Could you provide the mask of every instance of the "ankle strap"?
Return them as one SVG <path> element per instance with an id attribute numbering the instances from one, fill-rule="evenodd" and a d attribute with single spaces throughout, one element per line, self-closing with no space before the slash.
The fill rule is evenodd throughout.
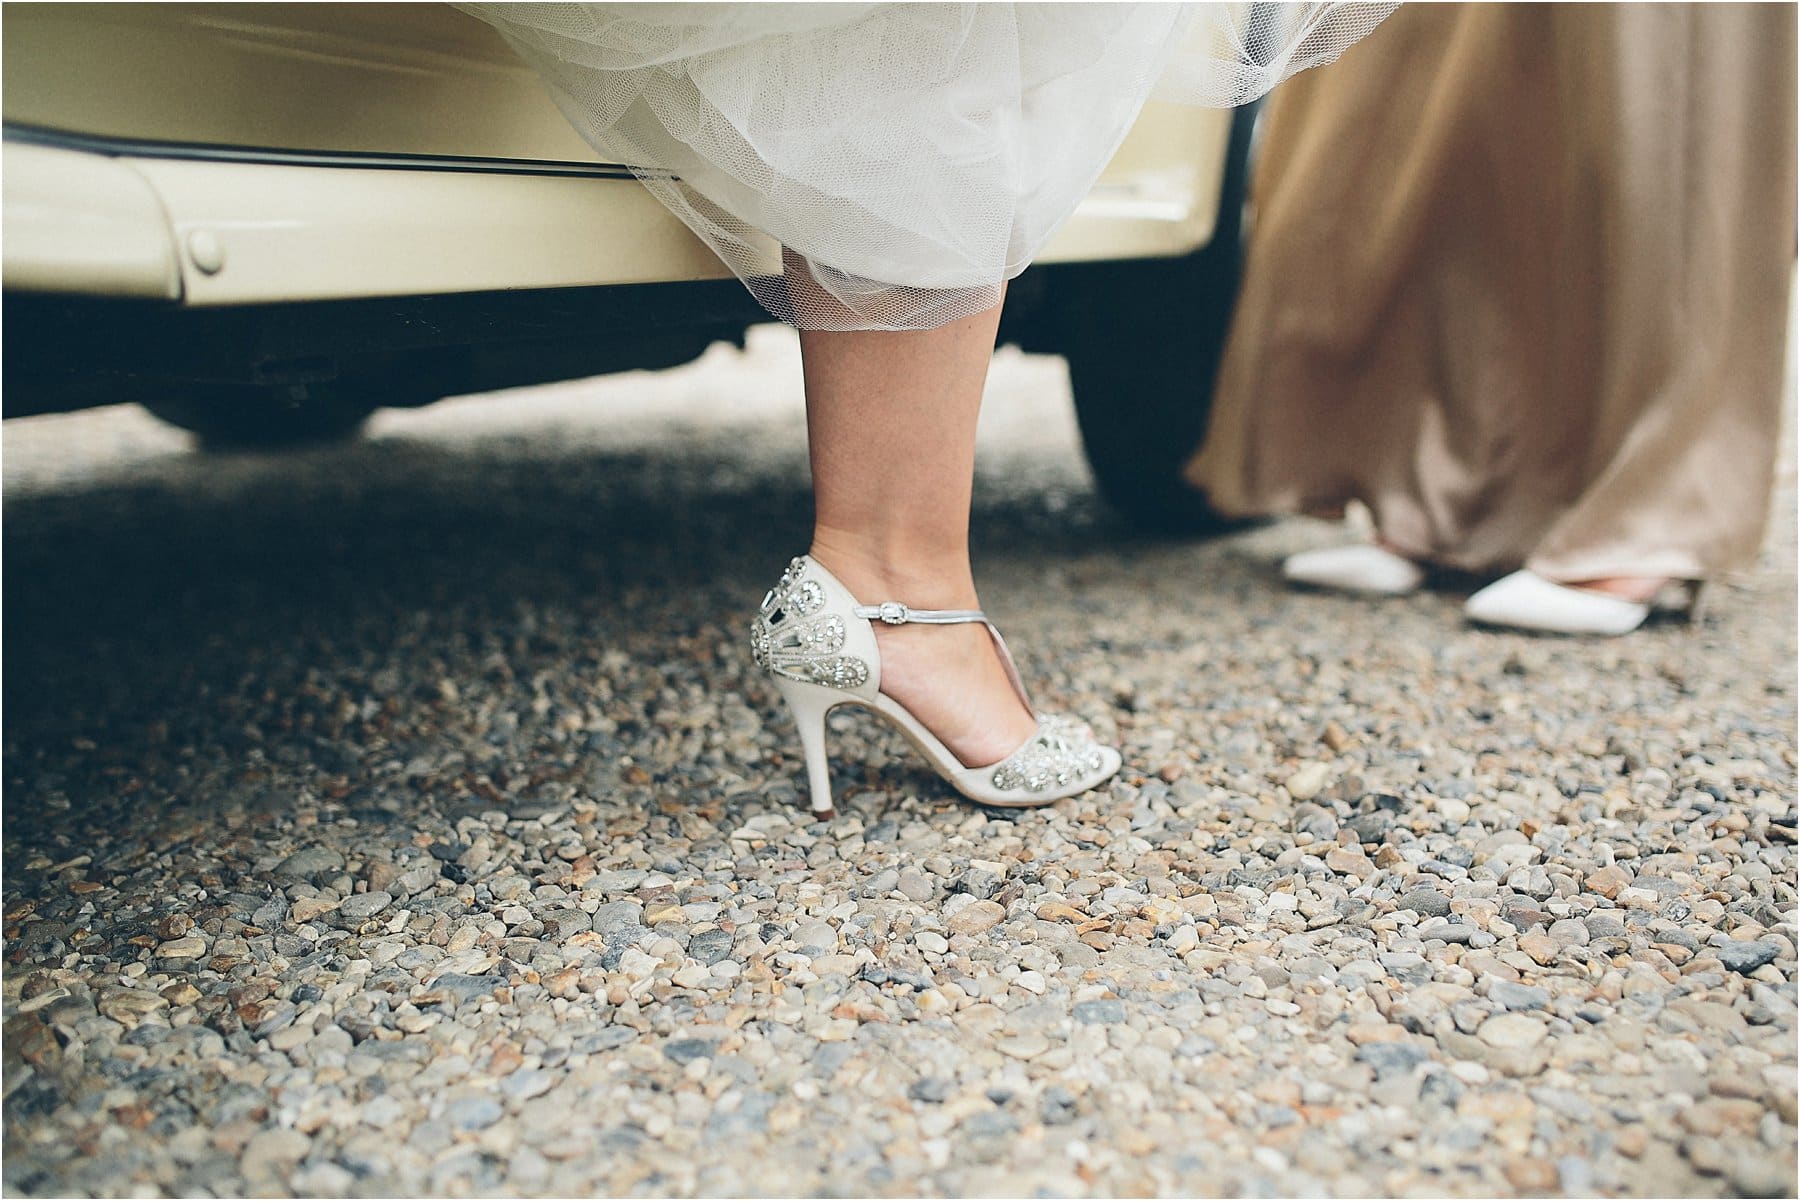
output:
<path id="1" fill-rule="evenodd" d="M 986 624 L 985 614 L 979 610 L 926 610 L 914 609 L 896 602 L 885 602 L 878 605 L 856 605 L 852 611 L 856 617 L 891 625 L 911 624 L 955 624 L 981 622 Z"/>
<path id="2" fill-rule="evenodd" d="M 877 605 L 856 605 L 851 609 L 854 616 L 891 625 L 914 624 L 951 624 L 980 623 L 986 628 L 996 647 L 1008 678 L 1022 704 L 1035 716 L 1035 712 L 1009 649 L 999 631 L 981 610 L 920 610 L 895 602 L 885 602 Z"/>

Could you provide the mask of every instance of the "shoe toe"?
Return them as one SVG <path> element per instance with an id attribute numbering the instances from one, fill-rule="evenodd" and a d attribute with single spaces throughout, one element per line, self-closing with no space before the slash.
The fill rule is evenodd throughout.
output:
<path id="1" fill-rule="evenodd" d="M 1099 747 L 1102 758 L 1102 764 L 1095 772 L 1093 782 L 1089 787 L 1093 787 L 1111 778 L 1121 770 L 1123 762 L 1121 753 L 1117 750 L 1108 746 Z"/>
<path id="2" fill-rule="evenodd" d="M 963 791 L 972 798 L 992 804 L 1023 807 L 1047 804 L 1091 790 L 1116 774 L 1122 766 L 1122 756 L 1116 749 L 1096 742 L 1085 722 L 1061 715 L 1041 716 L 1039 731 L 1011 756 L 991 768 L 978 769 L 981 779 L 972 779 Z"/>
<path id="3" fill-rule="evenodd" d="M 1651 606 L 1587 590 L 1560 585 L 1526 570 L 1510 574 L 1471 595 L 1463 608 L 1467 618 L 1480 624 L 1541 632 L 1585 635 L 1616 636 L 1636 630 L 1648 615 Z"/>

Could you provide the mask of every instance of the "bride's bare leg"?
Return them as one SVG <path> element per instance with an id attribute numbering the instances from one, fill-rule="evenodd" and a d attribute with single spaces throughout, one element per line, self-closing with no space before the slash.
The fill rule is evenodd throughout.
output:
<path id="1" fill-rule="evenodd" d="M 816 511 L 811 553 L 866 603 L 894 600 L 919 609 L 979 608 L 967 550 L 977 414 L 1000 313 L 999 306 L 930 331 L 801 332 Z M 986 630 L 978 625 L 877 627 L 882 657 L 881 691 L 907 707 L 969 767 L 1004 759 L 1033 732 L 1036 724 L 1014 693 Z"/>

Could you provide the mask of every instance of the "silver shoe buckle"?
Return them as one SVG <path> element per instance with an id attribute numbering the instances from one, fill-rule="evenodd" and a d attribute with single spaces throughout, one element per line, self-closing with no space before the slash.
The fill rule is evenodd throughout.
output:
<path id="1" fill-rule="evenodd" d="M 895 625 L 906 624 L 909 619 L 909 610 L 906 606 L 897 602 L 883 602 L 878 606 L 879 612 L 878 617 L 884 624 Z"/>

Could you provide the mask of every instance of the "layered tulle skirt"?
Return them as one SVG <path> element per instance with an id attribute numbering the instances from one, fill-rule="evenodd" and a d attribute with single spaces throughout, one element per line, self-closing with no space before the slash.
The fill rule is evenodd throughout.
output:
<path id="1" fill-rule="evenodd" d="M 602 155 L 630 166 L 649 189 L 719 254 L 775 316 L 804 329 L 930 328 L 989 307 L 1076 208 L 1150 97 L 1224 108 L 1253 100 L 1293 72 L 1331 60 L 1379 23 L 1392 6 L 1376 4 L 470 4 L 463 7 L 493 25 L 540 74 L 571 122 Z"/>

